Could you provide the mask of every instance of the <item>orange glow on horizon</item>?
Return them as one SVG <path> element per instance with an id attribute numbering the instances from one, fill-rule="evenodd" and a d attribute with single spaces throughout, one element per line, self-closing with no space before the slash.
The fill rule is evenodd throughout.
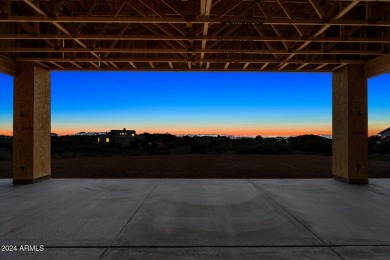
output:
<path id="1" fill-rule="evenodd" d="M 238 136 L 293 136 L 309 134 L 318 135 L 332 135 L 331 127 L 322 128 L 309 126 L 305 127 L 288 127 L 286 126 L 257 128 L 251 127 L 246 128 L 237 126 L 229 129 L 221 127 L 221 128 L 202 127 L 188 128 L 183 127 L 181 128 L 177 127 L 173 128 L 167 127 L 156 127 L 132 129 L 137 131 L 138 135 L 147 132 L 153 134 L 160 133 L 167 133 L 175 135 L 196 134 L 214 134 Z M 52 129 L 52 132 L 61 135 L 72 135 L 81 132 L 108 132 L 112 129 L 123 129 L 121 128 L 114 128 L 92 127 L 90 128 L 74 128 L 56 129 Z M 386 127 L 375 125 L 368 132 L 368 136 L 376 135 Z M 13 129 L 0 129 L 0 134 L 12 136 L 13 134 Z"/>
<path id="2" fill-rule="evenodd" d="M 289 127 L 285 126 L 271 127 L 266 127 L 262 128 L 258 127 L 248 127 L 232 126 L 231 128 L 221 127 L 206 127 L 202 126 L 194 127 L 168 127 L 152 126 L 150 127 L 138 127 L 134 129 L 139 134 L 147 132 L 152 134 L 161 133 L 167 133 L 175 135 L 196 134 L 218 134 L 222 135 L 245 136 L 255 136 L 259 135 L 264 136 L 293 136 L 307 134 L 322 135 L 320 134 L 331 135 L 331 127 L 326 128 L 304 127 Z M 60 135 L 69 135 L 81 132 L 108 132 L 112 129 L 123 129 L 118 127 L 106 128 L 95 127 L 93 128 L 82 128 L 56 129 L 52 129 L 52 131 Z"/>
<path id="3" fill-rule="evenodd" d="M 1 129 L 0 131 L 0 135 L 4 135 L 11 136 L 13 135 L 13 130 L 11 129 Z"/>

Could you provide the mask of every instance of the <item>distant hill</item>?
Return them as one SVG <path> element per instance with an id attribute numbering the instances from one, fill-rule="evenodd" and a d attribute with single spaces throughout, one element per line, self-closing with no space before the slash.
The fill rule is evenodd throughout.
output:
<path id="1" fill-rule="evenodd" d="M 181 137 L 169 134 L 150 134 L 146 133 L 140 134 L 143 138 L 133 142 L 128 146 L 124 146 L 109 143 L 105 144 L 98 144 L 96 136 L 52 136 L 52 158 L 83 157 L 100 156 L 104 157 L 122 155 L 162 155 L 207 154 L 312 154 L 331 155 L 332 151 L 332 140 L 327 137 L 315 135 L 305 135 L 290 137 L 261 137 L 263 136 L 231 138 L 230 136 L 217 135 L 215 136 L 205 135 L 183 136 Z M 377 143 L 379 137 L 373 137 L 368 138 L 368 143 L 370 158 L 384 160 L 390 160 L 390 142 Z M 12 160 L 12 138 L 5 137 L 0 139 L 0 160 Z"/>

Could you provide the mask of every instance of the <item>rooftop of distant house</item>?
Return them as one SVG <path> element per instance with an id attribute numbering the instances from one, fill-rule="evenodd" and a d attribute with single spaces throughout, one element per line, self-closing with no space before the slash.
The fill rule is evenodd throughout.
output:
<path id="1" fill-rule="evenodd" d="M 378 134 L 382 134 L 386 132 L 390 131 L 390 127 L 386 129 L 378 133 Z"/>

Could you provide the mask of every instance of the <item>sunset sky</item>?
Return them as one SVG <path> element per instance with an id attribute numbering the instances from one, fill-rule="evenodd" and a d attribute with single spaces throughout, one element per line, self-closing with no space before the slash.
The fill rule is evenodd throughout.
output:
<path id="1" fill-rule="evenodd" d="M 137 133 L 210 134 L 281 136 L 308 134 L 331 134 L 331 73 L 225 73 L 211 72 L 205 73 L 165 72 L 52 72 L 52 131 L 62 135 L 85 131 L 109 131 L 113 129 L 135 129 Z M 370 80 L 368 89 L 369 101 L 369 134 L 373 135 L 390 126 L 390 73 Z M 12 113 L 13 85 L 12 78 L 0 73 L 0 134 L 12 135 Z"/>

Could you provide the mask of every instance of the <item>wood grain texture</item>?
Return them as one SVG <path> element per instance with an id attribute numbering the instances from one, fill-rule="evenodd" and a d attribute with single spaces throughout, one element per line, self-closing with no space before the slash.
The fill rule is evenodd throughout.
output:
<path id="1" fill-rule="evenodd" d="M 388 55 L 390 46 L 389 27 L 390 1 L 356 0 L 331 0 L 327 1 L 309 0 L 226 1 L 216 0 L 179 1 L 168 0 L 160 1 L 124 1 L 116 0 L 94 1 L 57 1 L 53 0 L 37 1 L 23 0 L 25 1 L 11 1 L 8 5 L 0 1 L 0 25 L 13 29 L 0 31 L 0 53 L 19 62 L 34 62 L 51 70 L 146 71 L 268 71 L 331 72 L 346 64 L 367 63 L 368 76 L 372 73 L 376 75 L 388 71 L 387 63 L 380 62 L 373 66 L 374 59 Z"/>
<path id="2" fill-rule="evenodd" d="M 368 130 L 367 101 L 367 80 L 364 76 L 364 66 L 360 65 L 348 65 L 333 72 L 333 118 L 332 122 L 333 150 L 332 171 L 333 175 L 354 183 L 368 183 L 368 171 L 367 167 L 368 159 L 368 146 L 367 142 Z"/>
<path id="3" fill-rule="evenodd" d="M 34 180 L 42 178 L 51 174 L 51 161 L 50 152 L 51 148 L 50 139 L 51 126 L 50 109 L 50 72 L 36 65 L 29 63 L 24 63 L 18 65 L 18 71 L 14 81 L 14 147 L 13 178 L 15 183 L 23 183 L 34 182 Z"/>

